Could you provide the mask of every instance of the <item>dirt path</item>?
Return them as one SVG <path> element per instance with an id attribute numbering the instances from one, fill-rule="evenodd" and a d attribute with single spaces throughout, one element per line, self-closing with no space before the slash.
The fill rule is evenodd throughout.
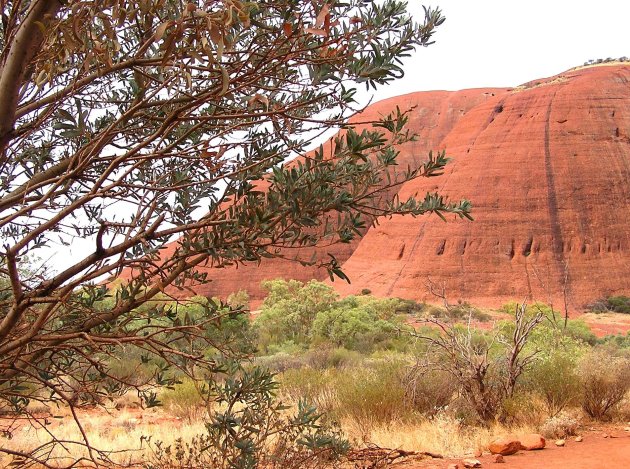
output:
<path id="1" fill-rule="evenodd" d="M 567 440 L 565 447 L 556 447 L 553 441 L 548 441 L 546 449 L 537 451 L 522 451 L 514 455 L 504 457 L 505 464 L 495 464 L 493 455 L 487 455 L 477 458 L 482 464 L 481 468 L 514 469 L 612 469 L 630 468 L 630 433 L 618 430 L 609 433 L 609 437 L 605 438 L 603 432 L 588 432 L 583 435 L 584 439 L 582 442 L 575 442 L 572 438 Z M 446 460 L 435 460 L 400 465 L 399 468 L 410 469 L 445 469 L 451 464 L 458 464 L 460 469 L 464 469 L 460 459 Z"/>

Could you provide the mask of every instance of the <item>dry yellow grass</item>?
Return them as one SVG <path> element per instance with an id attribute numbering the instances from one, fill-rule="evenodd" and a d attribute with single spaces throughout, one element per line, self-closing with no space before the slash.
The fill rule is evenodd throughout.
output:
<path id="1" fill-rule="evenodd" d="M 417 423 L 393 422 L 387 425 L 375 426 L 367 430 L 358 427 L 351 422 L 342 422 L 342 427 L 349 438 L 359 445 L 370 443 L 385 448 L 393 448 L 411 451 L 438 453 L 446 457 L 461 457 L 467 455 L 471 455 L 480 449 L 486 448 L 494 436 L 509 433 L 527 433 L 536 431 L 533 427 L 523 426 L 516 428 L 507 428 L 501 425 L 497 424 L 487 428 L 462 426 L 458 420 L 445 414 L 438 414 L 435 418 Z"/>
<path id="2" fill-rule="evenodd" d="M 351 420 L 341 421 L 341 428 L 356 448 L 370 443 L 385 448 L 396 448 L 414 451 L 438 453 L 446 457 L 459 457 L 472 454 L 479 449 L 486 448 L 493 436 L 510 432 L 532 432 L 535 428 L 525 427 L 508 429 L 499 425 L 483 428 L 462 426 L 458 420 L 446 414 L 439 414 L 433 418 L 418 422 L 393 421 L 385 425 L 359 425 Z M 151 454 L 142 438 L 151 436 L 151 441 L 163 441 L 167 446 L 179 438 L 188 441 L 205 431 L 203 420 L 190 421 L 173 417 L 163 409 L 153 409 L 142 411 L 137 408 L 110 411 L 96 410 L 81 413 L 81 422 L 92 446 L 112 452 L 111 459 L 120 464 L 138 464 L 149 459 Z M 21 429 L 17 430 L 12 439 L 2 439 L 0 446 L 16 450 L 26 450 L 50 441 L 50 436 L 44 429 L 25 424 Z M 60 440 L 80 440 L 81 435 L 71 416 L 66 412 L 63 418 L 51 423 L 49 428 Z M 66 451 L 59 447 L 54 454 L 58 463 L 68 462 L 67 457 L 88 456 L 84 447 L 72 446 Z M 0 467 L 6 467 L 11 458 L 0 456 Z"/>
<path id="3" fill-rule="evenodd" d="M 162 440 L 167 446 L 179 438 L 190 440 L 196 435 L 203 433 L 205 428 L 202 420 L 191 422 L 174 418 L 157 409 L 146 410 L 141 412 L 136 409 L 124 410 L 81 412 L 80 420 L 90 443 L 93 447 L 111 452 L 111 459 L 118 464 L 140 463 L 150 455 L 142 438 L 150 436 L 152 441 Z M 47 430 L 38 425 L 25 424 L 16 430 L 11 439 L 1 437 L 0 446 L 14 450 L 24 451 L 42 445 L 52 440 Z M 46 427 L 60 440 L 71 441 L 81 441 L 81 434 L 77 425 L 67 412 L 63 412 L 63 419 L 47 419 L 52 423 Z M 59 465 L 68 464 L 69 458 L 88 457 L 87 449 L 78 445 L 68 445 L 65 450 L 59 446 L 52 455 Z M 11 460 L 10 456 L 0 456 L 0 467 L 6 467 Z"/>

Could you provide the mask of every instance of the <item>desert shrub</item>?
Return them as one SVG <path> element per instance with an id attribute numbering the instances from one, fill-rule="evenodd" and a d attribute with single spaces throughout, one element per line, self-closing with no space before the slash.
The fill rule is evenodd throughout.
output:
<path id="1" fill-rule="evenodd" d="M 433 305 L 429 305 L 424 311 L 424 315 L 427 317 L 438 318 L 442 318 L 447 317 L 447 312 L 445 308 L 439 306 Z"/>
<path id="2" fill-rule="evenodd" d="M 337 375 L 336 384 L 338 403 L 337 416 L 351 419 L 360 427 L 367 430 L 377 423 L 388 423 L 406 417 L 409 413 L 409 407 L 408 402 L 405 398 L 405 388 L 401 379 L 404 365 L 395 363 L 378 363 L 370 367 L 363 367 Z"/>
<path id="3" fill-rule="evenodd" d="M 312 325 L 311 334 L 313 344 L 330 344 L 336 347 L 343 347 L 347 349 L 368 353 L 378 349 L 390 349 L 399 348 L 404 344 L 396 342 L 403 342 L 407 340 L 407 336 L 401 336 L 396 333 L 404 326 L 397 317 L 397 299 L 389 299 L 384 300 L 368 297 L 356 297 L 350 296 L 339 302 L 329 310 L 318 313 Z"/>
<path id="4" fill-rule="evenodd" d="M 358 352 L 352 350 L 348 350 L 342 347 L 318 347 L 307 351 L 304 355 L 304 362 L 309 366 L 320 369 L 335 368 L 349 368 L 357 365 L 364 360 L 364 356 Z"/>
<path id="5" fill-rule="evenodd" d="M 518 389 L 512 396 L 508 396 L 503 399 L 500 410 L 500 420 L 504 423 L 510 425 L 520 425 L 539 426 L 545 418 L 545 404 L 540 395 L 535 392 L 522 389 Z"/>
<path id="6" fill-rule="evenodd" d="M 630 314 L 630 297 L 623 295 L 617 296 L 610 296 L 606 298 L 600 298 L 587 306 L 587 310 L 591 312 L 600 313 L 611 311 L 621 313 Z"/>
<path id="7" fill-rule="evenodd" d="M 548 353 L 540 354 L 537 360 L 533 362 L 532 366 L 525 376 L 525 387 L 542 398 L 546 412 L 551 417 L 558 415 L 564 408 L 577 401 L 580 391 L 580 381 L 577 371 L 577 354 L 570 351 L 560 350 L 553 350 Z"/>
<path id="8" fill-rule="evenodd" d="M 249 310 L 250 308 L 250 298 L 248 292 L 244 290 L 240 290 L 230 294 L 227 298 L 226 302 L 230 307 L 234 309 L 243 308 Z"/>
<path id="9" fill-rule="evenodd" d="M 413 335 L 428 344 L 423 361 L 447 373 L 458 383 L 460 394 L 475 411 L 480 422 L 487 424 L 497 417 L 504 399 L 512 396 L 515 391 L 524 371 L 531 365 L 536 352 L 527 348 L 532 332 L 541 323 L 543 316 L 540 312 L 532 315 L 527 314 L 525 305 L 516 307 L 514 321 L 502 323 L 497 329 L 487 332 L 457 324 L 448 324 L 435 319 L 428 319 L 439 331 L 439 335 L 425 334 L 418 329 Z"/>
<path id="10" fill-rule="evenodd" d="M 490 315 L 471 305 L 467 302 L 461 302 L 457 304 L 444 309 L 444 316 L 456 321 L 471 318 L 481 322 L 485 322 L 491 319 Z"/>
<path id="11" fill-rule="evenodd" d="M 609 310 L 609 305 L 607 299 L 601 298 L 594 301 L 586 306 L 586 312 L 601 313 L 608 312 Z"/>
<path id="12" fill-rule="evenodd" d="M 617 348 L 621 348 L 625 349 L 630 348 L 630 331 L 624 335 L 620 334 L 610 335 L 604 337 L 599 340 L 599 343 L 605 345 L 609 345 Z"/>
<path id="13" fill-rule="evenodd" d="M 108 373 L 115 377 L 115 378 L 133 385 L 142 385 L 152 381 L 157 368 L 154 363 L 146 363 L 142 358 L 144 351 L 132 345 L 126 345 L 121 350 L 120 357 L 107 357 Z"/>
<path id="14" fill-rule="evenodd" d="M 623 296 L 612 296 L 607 299 L 609 309 L 616 312 L 630 314 L 630 297 L 621 295 Z"/>
<path id="15" fill-rule="evenodd" d="M 256 319 L 254 323 L 259 345 L 263 350 L 267 350 L 270 345 L 291 341 L 297 344 L 308 344 L 310 340 L 310 333 L 313 322 L 318 313 L 330 310 L 333 304 L 337 301 L 338 295 L 331 287 L 321 282 L 311 281 L 306 284 L 295 280 L 274 280 L 262 282 L 262 287 L 269 292 L 263 303 L 261 313 Z"/>
<path id="16" fill-rule="evenodd" d="M 272 355 L 261 356 L 255 358 L 254 362 L 256 365 L 274 372 L 280 373 L 290 369 L 300 368 L 304 366 L 304 362 L 302 357 L 286 352 L 279 352 Z"/>
<path id="17" fill-rule="evenodd" d="M 172 325 L 202 325 L 203 331 L 203 337 L 181 340 L 170 341 L 177 349 L 189 352 L 191 346 L 198 348 L 204 347 L 206 356 L 218 356 L 228 351 L 232 353 L 251 353 L 254 349 L 254 336 L 249 318 L 239 303 L 244 300 L 243 296 L 244 292 L 239 292 L 233 306 L 241 309 L 234 309 L 217 298 L 208 299 L 202 296 L 195 296 L 175 302 L 166 303 L 164 307 L 170 309 Z M 222 351 L 218 351 L 215 347 L 208 346 L 208 344 L 222 344 Z M 168 319 L 162 318 L 157 318 L 163 321 Z"/>
<path id="18" fill-rule="evenodd" d="M 280 390 L 281 394 L 296 403 L 302 400 L 313 405 L 320 411 L 324 413 L 332 412 L 337 407 L 336 392 L 334 384 L 337 374 L 334 370 L 328 370 L 316 369 L 308 367 L 287 370 L 277 377 L 281 385 Z"/>
<path id="19" fill-rule="evenodd" d="M 395 324 L 375 317 L 365 310 L 358 308 L 347 309 L 341 308 L 319 314 L 314 322 L 312 331 L 315 344 L 329 343 L 337 347 L 342 347 L 367 353 L 377 347 L 382 346 L 395 334 L 396 330 Z"/>
<path id="20" fill-rule="evenodd" d="M 630 359 L 626 356 L 615 355 L 610 350 L 598 348 L 585 355 L 580 362 L 578 371 L 582 389 L 581 404 L 584 411 L 591 417 L 597 419 L 603 419 L 622 401 L 630 387 Z"/>
<path id="21" fill-rule="evenodd" d="M 400 299 L 397 307 L 398 312 L 404 314 L 408 314 L 412 315 L 421 313 L 425 311 L 428 307 L 428 305 L 424 303 L 420 303 L 413 300 Z"/>
<path id="22" fill-rule="evenodd" d="M 287 340 L 287 341 L 270 344 L 267 348 L 266 353 L 268 355 L 285 354 L 294 355 L 294 356 L 303 354 L 307 350 L 307 346 L 302 343 L 296 343 L 291 340 Z"/>
<path id="23" fill-rule="evenodd" d="M 190 443 L 178 439 L 173 446 L 167 446 L 160 442 L 150 443 L 153 454 L 148 465 L 149 469 L 169 469 L 175 467 L 209 467 L 221 469 L 265 467 L 270 468 L 301 468 L 322 467 L 348 450 L 349 446 L 336 426 L 322 421 L 322 416 L 313 407 L 300 402 L 294 415 L 287 415 L 287 407 L 276 398 L 278 384 L 274 378 L 274 374 L 258 367 L 246 370 L 232 364 L 239 369 L 228 369 L 224 382 L 209 382 L 209 394 L 218 405 L 211 414 L 211 419 L 206 425 L 207 433 L 196 437 Z"/>
<path id="24" fill-rule="evenodd" d="M 580 423 L 578 419 L 568 413 L 562 412 L 559 414 L 549 418 L 544 422 L 540 429 L 541 433 L 548 438 L 563 438 L 569 436 L 575 435 L 579 427 Z"/>
<path id="25" fill-rule="evenodd" d="M 366 288 L 363 288 L 361 291 L 361 295 L 370 295 L 372 293 L 370 289 Z"/>
<path id="26" fill-rule="evenodd" d="M 170 388 L 163 388 L 160 393 L 159 398 L 163 406 L 170 414 L 187 420 L 191 422 L 198 420 L 206 414 L 208 409 L 208 405 L 207 386 L 188 378 L 181 379 L 181 383 L 177 384 Z"/>
<path id="27" fill-rule="evenodd" d="M 449 373 L 439 370 L 428 369 L 421 366 L 411 366 L 406 369 L 402 379 L 405 392 L 405 399 L 413 410 L 418 413 L 427 416 L 433 416 L 449 405 L 452 401 L 458 389 L 457 381 Z"/>

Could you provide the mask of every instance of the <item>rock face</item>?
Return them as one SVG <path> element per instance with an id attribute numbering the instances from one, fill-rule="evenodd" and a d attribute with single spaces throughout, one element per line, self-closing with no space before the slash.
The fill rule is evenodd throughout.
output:
<path id="1" fill-rule="evenodd" d="M 400 198 L 436 190 L 453 199 L 467 198 L 473 202 L 475 222 L 443 222 L 437 217 L 397 217 L 383 220 L 358 242 L 332 248 L 353 284 L 336 281 L 333 285 L 342 294 L 355 294 L 366 288 L 376 295 L 431 300 L 427 281 L 443 286 L 450 301 L 461 299 L 478 305 L 497 306 L 509 300 L 538 300 L 560 306 L 566 296 L 569 309 L 575 311 L 603 295 L 626 293 L 630 290 L 630 150 L 630 65 L 589 67 L 570 71 L 554 77 L 538 80 L 513 89 L 481 89 L 452 92 L 421 92 L 386 100 L 370 106 L 360 118 L 366 120 L 400 106 L 402 110 L 416 104 L 409 126 L 419 135 L 419 140 L 400 149 L 402 165 L 422 159 L 429 149 L 444 150 L 454 159 L 443 176 L 406 183 L 399 191 Z M 254 301 L 260 297 L 259 281 L 272 278 L 323 279 L 327 273 L 272 259 L 259 265 L 209 271 L 213 282 L 198 289 L 198 294 L 223 296 L 240 289 L 248 290 Z"/>
<path id="2" fill-rule="evenodd" d="M 403 110 L 415 107 L 413 113 L 409 118 L 409 128 L 418 135 L 417 141 L 405 145 L 398 160 L 401 167 L 416 166 L 425 159 L 430 150 L 441 148 L 440 143 L 449 133 L 461 118 L 478 105 L 487 101 L 504 90 L 500 89 L 474 89 L 455 92 L 440 91 L 419 92 L 381 101 L 371 105 L 359 116 L 355 117 L 355 121 L 371 121 L 389 113 L 398 106 Z M 249 264 L 219 269 L 202 267 L 197 270 L 207 273 L 212 282 L 195 287 L 194 293 L 199 295 L 224 297 L 239 290 L 246 290 L 255 304 L 265 296 L 260 284 L 262 280 L 280 278 L 307 281 L 312 279 L 323 280 L 328 278 L 326 271 L 312 267 L 305 267 L 293 262 L 275 258 L 262 260 L 261 265 Z M 341 262 L 345 262 L 359 245 L 360 239 L 347 244 L 338 244 L 323 250 L 331 253 Z M 292 251 L 289 255 L 308 259 L 312 258 L 312 247 Z M 162 256 L 166 258 L 173 250 L 174 246 L 170 245 L 163 251 Z M 189 291 L 172 293 L 187 296 L 193 294 Z M 340 285 L 339 281 L 333 285 Z"/>
<path id="3" fill-rule="evenodd" d="M 444 285 L 448 298 L 467 300 L 480 305 L 497 306 L 509 299 L 532 299 L 561 305 L 566 295 L 569 309 L 574 311 L 601 296 L 630 290 L 630 223 L 626 214 L 630 206 L 630 66 L 587 68 L 566 72 L 556 77 L 498 93 L 464 114 L 436 147 L 445 149 L 455 159 L 446 174 L 435 179 L 412 181 L 401 188 L 400 197 L 435 189 L 454 199 L 467 198 L 473 202 L 475 222 L 444 223 L 435 217 L 393 218 L 370 230 L 343 267 L 352 280 L 352 285 L 334 283 L 342 294 L 355 293 L 367 287 L 376 295 L 430 300 L 426 285 L 428 279 L 438 285 Z"/>

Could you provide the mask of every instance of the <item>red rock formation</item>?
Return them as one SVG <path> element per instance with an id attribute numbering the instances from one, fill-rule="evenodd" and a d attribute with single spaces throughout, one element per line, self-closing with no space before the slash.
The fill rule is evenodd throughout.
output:
<path id="1" fill-rule="evenodd" d="M 341 294 L 356 293 L 367 287 L 375 294 L 424 300 L 432 298 L 426 287 L 427 280 L 444 287 L 450 300 L 463 299 L 479 305 L 495 306 L 511 299 L 533 299 L 561 305 L 566 294 L 571 310 L 578 310 L 585 304 L 605 294 L 630 293 L 630 185 L 630 66 L 623 65 L 584 68 L 510 89 L 482 89 L 453 92 L 421 92 L 381 101 L 369 107 L 357 120 L 366 121 L 391 111 L 397 104 L 403 109 L 415 105 L 409 128 L 420 135 L 418 141 L 402 147 L 401 163 L 421 160 L 429 149 L 444 150 L 455 159 L 443 176 L 409 182 L 400 189 L 401 198 L 434 189 L 454 199 L 467 198 L 473 202 L 475 222 L 443 222 L 438 217 L 394 217 L 369 230 L 359 243 L 335 246 L 332 250 L 353 283 L 333 282 Z M 255 300 L 260 297 L 259 281 L 270 278 L 323 279 L 327 273 L 278 260 L 266 260 L 260 265 L 209 271 L 212 282 L 198 289 L 198 294 L 223 296 L 240 289 L 247 289 Z"/>
<path id="2" fill-rule="evenodd" d="M 400 191 L 401 197 L 434 188 L 455 199 L 464 197 L 473 201 L 475 222 L 444 223 L 435 217 L 413 219 L 401 217 L 383 221 L 377 228 L 370 230 L 343 268 L 353 281 L 352 285 L 334 284 L 344 294 L 370 288 L 374 294 L 421 299 L 431 298 L 425 286 L 428 278 L 438 285 L 444 285 L 449 298 L 469 300 L 475 304 L 495 306 L 509 299 L 533 299 L 561 304 L 566 293 L 570 310 L 578 310 L 586 303 L 606 294 L 630 291 L 630 223 L 626 216 L 630 207 L 630 85 L 630 66 L 612 66 L 580 69 L 499 94 L 467 112 L 439 144 L 455 160 L 446 174 L 438 178 L 407 183 Z"/>
<path id="3" fill-rule="evenodd" d="M 370 106 L 360 115 L 352 119 L 356 123 L 373 121 L 390 113 L 398 105 L 402 111 L 415 107 L 409 121 L 409 127 L 418 134 L 418 140 L 405 145 L 398 161 L 401 166 L 413 165 L 426 159 L 429 150 L 437 149 L 439 143 L 469 110 L 491 98 L 495 93 L 503 91 L 496 89 L 484 89 L 453 92 L 439 91 L 414 93 L 378 102 Z M 303 281 L 314 279 L 323 280 L 328 278 L 326 271 L 312 267 L 304 267 L 297 263 L 279 259 L 264 259 L 260 265 L 250 264 L 218 269 L 198 269 L 207 272 L 211 282 L 194 288 L 195 293 L 206 296 L 224 297 L 237 290 L 247 290 L 254 302 L 263 298 L 265 294 L 260 287 L 261 281 L 274 278 L 297 279 Z M 338 244 L 324 249 L 332 254 L 341 262 L 346 261 L 359 244 L 360 239 L 348 244 Z M 302 249 L 289 253 L 307 259 L 311 257 L 312 249 Z M 163 256 L 168 256 L 174 248 L 170 246 L 163 251 Z"/>

